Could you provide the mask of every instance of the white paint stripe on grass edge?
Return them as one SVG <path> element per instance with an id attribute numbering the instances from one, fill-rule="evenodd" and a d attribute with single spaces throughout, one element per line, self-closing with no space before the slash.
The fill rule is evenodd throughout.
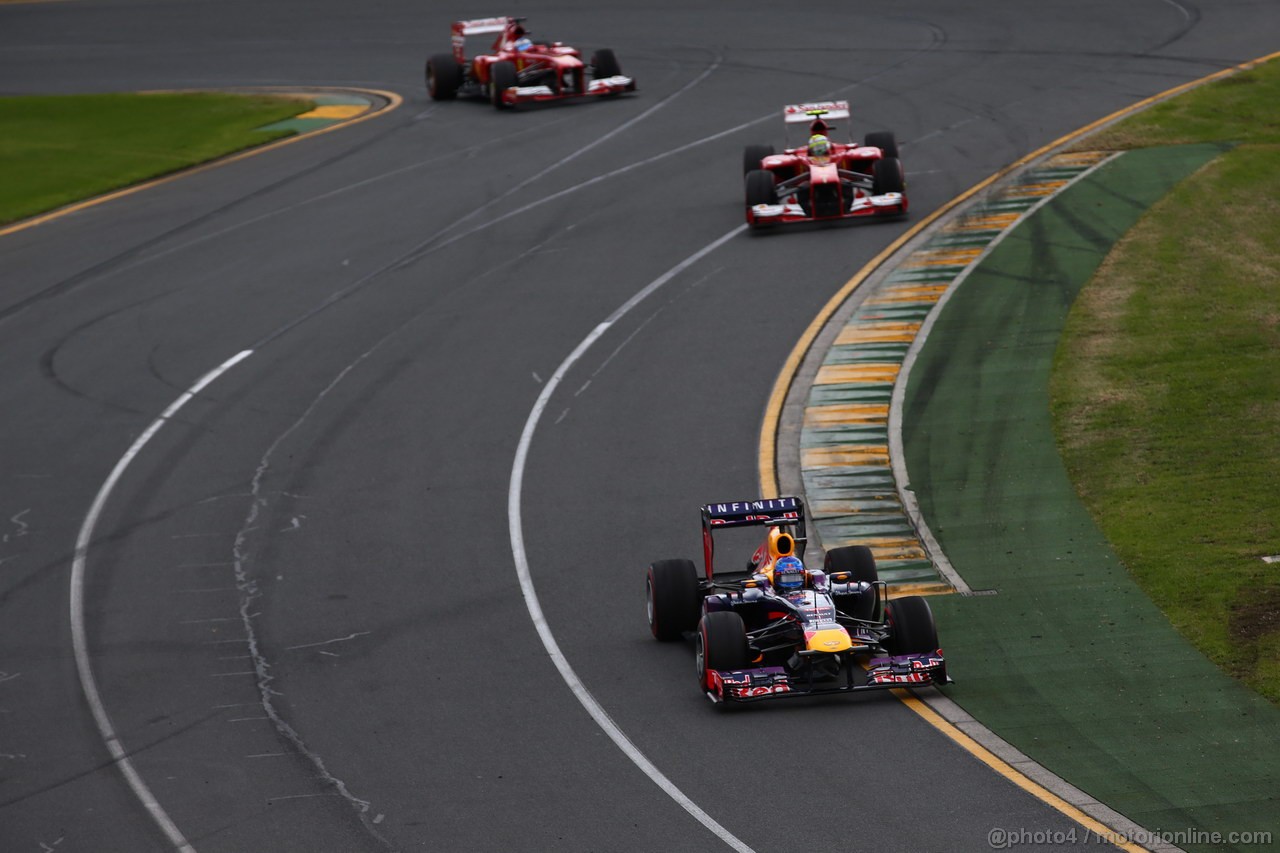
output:
<path id="1" fill-rule="evenodd" d="M 753 850 L 710 816 L 686 795 L 637 748 L 610 717 L 579 677 L 561 650 L 542 610 L 532 579 L 524 543 L 521 509 L 521 498 L 525 467 L 534 432 L 554 392 L 569 370 L 610 327 L 653 292 L 683 271 L 746 229 L 743 224 L 705 246 L 639 291 L 601 323 L 566 357 L 543 387 L 525 424 L 514 459 L 509 490 L 508 507 L 511 546 L 521 589 L 531 619 L 543 645 L 565 683 L 598 726 L 630 760 L 666 794 L 729 847 L 739 853 L 754 853 Z"/>
<path id="2" fill-rule="evenodd" d="M 73 558 L 70 585 L 70 616 L 74 658 L 81 687 L 102 739 L 114 762 L 134 794 L 175 849 L 184 853 L 196 853 L 194 849 L 174 823 L 134 767 L 124 746 L 114 728 L 101 697 L 91 666 L 85 626 L 84 599 L 85 577 L 88 553 L 101 512 L 115 487 L 131 463 L 171 417 L 203 389 L 237 364 L 252 355 L 253 350 L 244 350 L 205 375 L 171 404 L 135 441 L 117 463 L 99 490 L 80 528 Z"/>

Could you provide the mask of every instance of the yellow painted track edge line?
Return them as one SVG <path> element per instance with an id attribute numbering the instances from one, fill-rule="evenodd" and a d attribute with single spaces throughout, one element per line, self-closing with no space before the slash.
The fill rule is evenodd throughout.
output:
<path id="1" fill-rule="evenodd" d="M 1113 845 L 1130 853 L 1149 853 L 1148 849 L 1133 842 L 1120 840 L 1126 834 L 1095 818 L 1033 780 L 1013 767 L 942 716 L 918 697 L 905 690 L 894 689 L 893 694 L 914 712 L 980 761 L 1021 789 L 1050 806 Z"/>
<path id="2" fill-rule="evenodd" d="M 371 108 L 366 114 L 319 129 L 298 134 L 222 156 L 208 161 L 62 207 L 0 228 L 0 238 L 89 208 L 183 178 L 226 165 L 322 134 L 348 127 L 391 112 L 403 104 L 403 97 L 394 92 L 356 87 L 329 86 L 325 87 L 300 87 L 290 92 L 281 87 L 261 87 L 282 96 L 304 95 L 308 92 L 348 91 L 375 95 L 385 99 L 387 104 L 379 108 Z M 147 90 L 139 94 L 166 93 L 190 93 L 232 90 Z M 235 92 L 246 92 L 247 88 L 236 87 Z"/>
<path id="3" fill-rule="evenodd" d="M 1280 57 L 1280 50 L 1172 88 L 1134 103 L 1086 125 L 1039 148 L 1000 170 L 947 202 L 896 239 L 864 266 L 833 295 L 802 334 L 780 371 L 767 402 L 759 442 L 758 468 L 762 497 L 777 497 L 779 488 L 777 474 L 777 435 L 787 395 L 803 360 L 824 326 L 853 292 L 905 245 L 942 217 L 997 181 L 1051 152 L 1147 107 L 1218 79 L 1247 70 Z M 896 697 L 924 720 L 1010 782 L 1117 847 L 1130 853 L 1150 853 L 1149 848 L 1121 840 L 1123 833 L 1097 819 L 1030 778 L 971 737 L 919 698 L 903 690 L 894 690 Z"/>

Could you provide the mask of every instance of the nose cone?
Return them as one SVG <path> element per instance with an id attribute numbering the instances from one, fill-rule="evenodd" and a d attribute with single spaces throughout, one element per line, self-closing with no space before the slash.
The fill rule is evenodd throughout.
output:
<path id="1" fill-rule="evenodd" d="M 851 639 L 843 627 L 831 627 L 805 632 L 806 649 L 810 651 L 831 652 L 838 652 L 848 650 L 852 645 Z"/>
<path id="2" fill-rule="evenodd" d="M 815 185 L 824 184 L 839 184 L 840 180 L 837 166 L 829 162 L 829 158 L 811 158 L 812 164 L 810 172 L 811 184 Z"/>

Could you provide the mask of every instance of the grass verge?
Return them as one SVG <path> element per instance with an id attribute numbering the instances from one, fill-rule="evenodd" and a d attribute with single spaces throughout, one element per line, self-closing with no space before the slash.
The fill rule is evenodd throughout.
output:
<path id="1" fill-rule="evenodd" d="M 1236 146 L 1182 184 L 1150 210 L 1114 249 L 1074 304 L 1057 351 L 1051 388 L 1055 428 L 1064 462 L 1081 497 L 1129 570 L 1179 631 L 1219 665 L 1274 702 L 1280 702 L 1280 566 L 1260 559 L 1280 552 L 1280 118 L 1280 64 L 1274 62 L 1186 93 L 1125 121 L 1081 144 L 1094 150 L 1202 142 L 1230 142 Z"/>
<path id="2" fill-rule="evenodd" d="M 309 101 L 291 98 L 213 93 L 156 93 L 1 97 L 0 102 L 0 224 L 12 222 L 289 135 L 291 131 L 262 132 L 255 128 L 292 117 L 313 107 Z"/>

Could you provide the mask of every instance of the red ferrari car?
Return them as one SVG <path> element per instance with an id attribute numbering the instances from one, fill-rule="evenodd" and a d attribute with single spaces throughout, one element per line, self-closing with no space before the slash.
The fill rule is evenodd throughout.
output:
<path id="1" fill-rule="evenodd" d="M 894 135 L 889 132 L 869 133 L 861 144 L 853 141 L 835 142 L 836 122 L 849 120 L 849 106 L 846 100 L 786 105 L 783 118 L 789 134 L 798 126 L 808 125 L 807 143 L 776 153 L 771 146 L 751 145 L 744 150 L 746 222 L 756 228 L 782 223 L 833 221 L 904 215 L 908 211 L 904 173 Z"/>
<path id="2" fill-rule="evenodd" d="M 485 97 L 499 110 L 523 103 L 551 101 L 582 97 L 617 95 L 635 90 L 635 80 L 623 75 L 613 51 L 604 48 L 594 53 L 589 64 L 583 62 L 578 50 L 560 43 L 534 40 L 527 31 L 522 17 L 496 17 L 454 22 L 452 26 L 452 53 L 432 56 L 427 62 L 425 75 L 429 94 L 435 100 L 452 100 L 460 94 Z M 496 34 L 490 53 L 482 53 L 468 59 L 466 55 L 466 40 L 469 36 Z"/>

